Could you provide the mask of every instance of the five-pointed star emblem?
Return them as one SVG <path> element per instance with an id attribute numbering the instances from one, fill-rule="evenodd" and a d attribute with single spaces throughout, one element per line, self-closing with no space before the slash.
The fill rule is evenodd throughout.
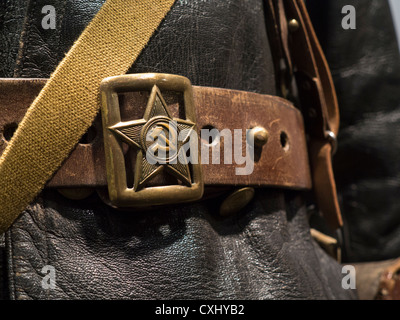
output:
<path id="1" fill-rule="evenodd" d="M 125 122 L 121 122 L 108 128 L 113 132 L 123 141 L 139 149 L 136 162 L 134 189 L 138 192 L 145 184 L 145 183 L 165 169 L 166 171 L 174 176 L 187 186 L 191 186 L 191 176 L 185 150 L 181 147 L 188 141 L 195 124 L 190 121 L 173 118 L 170 113 L 158 87 L 154 85 L 151 92 L 144 115 L 142 119 Z"/>

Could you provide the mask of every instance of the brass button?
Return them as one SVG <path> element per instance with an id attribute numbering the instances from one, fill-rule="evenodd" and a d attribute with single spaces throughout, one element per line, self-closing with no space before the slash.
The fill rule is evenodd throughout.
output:
<path id="1" fill-rule="evenodd" d="M 249 131 L 248 138 L 250 141 L 254 141 L 254 146 L 260 148 L 266 144 L 268 140 L 269 136 L 269 134 L 267 130 L 265 128 L 257 126 L 253 128 Z"/>
<path id="2" fill-rule="evenodd" d="M 254 188 L 246 187 L 235 191 L 228 196 L 222 203 L 220 207 L 220 211 L 219 212 L 221 216 L 229 216 L 233 215 L 237 213 L 245 207 L 254 197 L 255 192 Z"/>
<path id="3" fill-rule="evenodd" d="M 295 19 L 291 19 L 293 20 L 290 20 L 288 26 L 289 26 L 289 30 L 290 32 L 294 32 L 298 30 L 300 25 L 299 26 L 299 22 Z"/>

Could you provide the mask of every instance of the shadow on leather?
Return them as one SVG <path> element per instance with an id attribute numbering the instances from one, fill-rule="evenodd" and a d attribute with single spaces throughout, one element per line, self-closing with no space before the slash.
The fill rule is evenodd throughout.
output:
<path id="1" fill-rule="evenodd" d="M 289 217 L 285 217 L 285 202 L 281 192 L 272 191 L 258 192 L 255 199 L 249 205 L 234 216 L 223 218 L 218 214 L 218 204 L 224 197 L 201 201 L 197 203 L 165 207 L 155 210 L 137 212 L 117 210 L 105 205 L 95 193 L 88 198 L 80 201 L 68 200 L 53 190 L 47 190 L 43 193 L 44 215 L 32 216 L 39 228 L 55 237 L 67 239 L 73 234 L 78 242 L 83 241 L 85 247 L 97 250 L 101 247 L 106 247 L 123 252 L 129 257 L 146 256 L 156 251 L 179 245 L 183 248 L 206 247 L 222 237 L 234 236 L 254 227 L 267 235 L 274 230 L 285 225 Z M 281 215 L 271 215 L 279 211 L 283 210 Z"/>

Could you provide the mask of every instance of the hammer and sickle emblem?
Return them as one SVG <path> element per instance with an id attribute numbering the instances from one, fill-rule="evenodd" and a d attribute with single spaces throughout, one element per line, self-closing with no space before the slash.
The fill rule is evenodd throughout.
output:
<path id="1" fill-rule="evenodd" d="M 157 142 L 153 144 L 148 148 L 155 154 L 158 154 L 160 150 L 165 153 L 176 153 L 177 147 L 175 142 L 177 137 L 176 129 L 168 123 L 163 122 L 159 122 L 156 126 L 151 128 L 148 132 L 148 136 L 152 138 L 153 141 Z"/>
<path id="2" fill-rule="evenodd" d="M 137 148 L 138 151 L 136 164 L 135 175 L 134 189 L 138 191 L 144 186 L 147 181 L 164 170 L 181 181 L 184 185 L 191 186 L 191 175 L 184 148 L 181 147 L 190 139 L 190 134 L 196 125 L 190 121 L 172 117 L 162 96 L 157 86 L 154 86 L 151 92 L 150 97 L 143 118 L 124 122 L 120 122 L 109 128 L 121 140 Z"/>

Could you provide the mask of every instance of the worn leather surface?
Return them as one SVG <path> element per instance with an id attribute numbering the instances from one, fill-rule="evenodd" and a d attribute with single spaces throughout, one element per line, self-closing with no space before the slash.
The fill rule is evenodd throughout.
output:
<path id="1" fill-rule="evenodd" d="M 252 186 L 292 188 L 298 190 L 310 190 L 312 186 L 306 138 L 302 114 L 290 101 L 276 96 L 266 95 L 251 92 L 211 87 L 192 86 L 194 111 L 197 121 L 198 135 L 201 136 L 200 129 L 210 126 L 219 130 L 241 130 L 241 136 L 231 135 L 233 146 L 230 146 L 222 137 L 219 142 L 215 141 L 217 151 L 220 155 L 219 163 L 210 159 L 200 162 L 204 185 L 209 186 Z M 79 144 L 48 183 L 47 186 L 55 188 L 78 187 L 107 187 L 106 153 L 111 151 L 104 147 L 104 136 L 102 132 L 102 119 L 98 117 L 92 127 L 93 137 L 91 143 Z M 29 106 L 45 84 L 48 79 L 20 79 L 9 78 L 0 80 L 0 129 L 11 123 L 19 123 L 23 118 Z M 149 92 L 120 93 L 119 111 L 123 121 L 143 119 L 149 97 Z M 160 89 L 168 109 L 173 118 L 185 118 L 182 96 Z M 256 126 L 265 128 L 268 133 L 268 140 L 265 146 L 245 149 L 248 139 L 246 131 Z M 238 152 L 237 144 L 243 147 L 243 163 L 239 163 L 234 156 L 230 164 L 224 163 L 224 152 Z M 131 148 L 130 165 L 126 167 L 135 170 L 136 160 L 136 148 Z M 199 141 L 199 150 L 208 150 L 208 142 L 203 137 Z M 6 140 L 0 140 L 0 155 L 7 146 Z M 247 110 L 246 117 L 237 117 L 243 109 Z M 239 168 L 248 174 L 235 174 Z M 286 143 L 282 144 L 282 136 L 286 136 Z M 111 132 L 108 141 L 115 135 Z M 130 76 L 124 79 L 132 80 Z"/>
<path id="2" fill-rule="evenodd" d="M 337 154 L 334 158 L 334 167 L 345 223 L 345 260 L 350 261 L 373 261 L 400 257 L 400 206 L 398 201 L 400 182 L 400 119 L 399 115 L 400 99 L 400 57 L 388 2 L 380 0 L 331 0 L 327 1 L 309 0 L 308 4 L 332 72 L 338 96 L 341 113 L 341 129 L 338 136 L 339 146 Z M 341 7 L 351 4 L 357 11 L 356 30 L 343 30 L 341 26 Z"/>
<path id="3" fill-rule="evenodd" d="M 158 299 L 298 299 L 350 298 L 351 294 L 341 289 L 340 269 L 310 238 L 305 210 L 300 201 L 290 197 L 285 201 L 282 192 L 266 191 L 259 193 L 255 201 L 240 215 L 227 220 L 219 220 L 209 202 L 150 213 L 133 213 L 113 211 L 101 204 L 96 196 L 84 202 L 69 203 L 56 194 L 47 194 L 43 204 L 36 204 L 21 217 L 8 234 L 13 244 L 9 249 L 15 258 L 11 260 L 12 268 L 11 291 L 16 299 L 41 298 L 61 298 L 90 299 L 94 298 L 137 299 L 149 298 Z M 38 271 L 48 263 L 56 268 L 56 289 L 47 291 L 39 286 L 42 276 Z M 26 271 L 17 274 L 18 269 Z"/>
<path id="4" fill-rule="evenodd" d="M 16 57 L 18 52 L 20 36 L 22 31 L 25 14 L 27 9 L 24 0 L 17 0 L 13 1 L 0 1 L 0 40 L 2 44 L 0 48 L 0 77 L 12 77 L 14 72 Z"/>
<path id="5" fill-rule="evenodd" d="M 64 198 L 55 191 L 45 191 L 35 204 L 23 213 L 6 234 L 9 292 L 12 299 L 99 298 L 148 298 L 171 299 L 175 298 L 312 299 L 347 299 L 355 297 L 355 293 L 341 289 L 341 267 L 318 247 L 311 239 L 304 202 L 301 194 L 270 189 L 257 190 L 256 199 L 239 215 L 223 220 L 216 215 L 219 199 L 208 200 L 194 204 L 141 213 L 116 211 L 101 202 L 96 194 L 83 201 L 72 201 Z M 132 68 L 130 72 L 160 72 L 177 73 L 189 77 L 193 84 L 246 90 L 270 94 L 276 93 L 274 75 L 261 1 L 196 1 L 178 0 L 158 32 Z M 65 51 L 97 9 L 99 5 L 92 1 L 55 2 L 63 8 L 57 36 L 39 28 L 38 9 L 45 1 L 30 2 L 23 44 L 14 75 L 25 77 L 48 77 Z M 40 272 L 44 265 L 53 265 L 56 270 L 56 290 L 43 290 L 40 284 L 43 276 Z"/>

